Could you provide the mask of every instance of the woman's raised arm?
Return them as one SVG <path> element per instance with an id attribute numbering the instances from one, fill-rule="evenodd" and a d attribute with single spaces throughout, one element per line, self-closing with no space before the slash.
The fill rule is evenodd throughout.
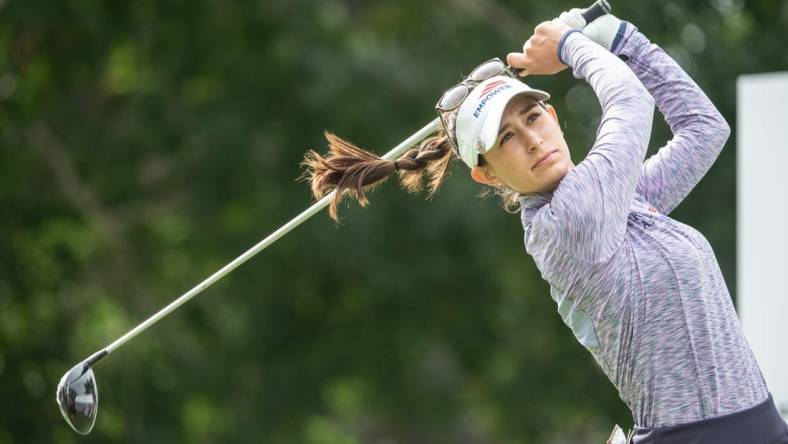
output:
<path id="1" fill-rule="evenodd" d="M 576 78 L 584 78 L 592 87 L 599 99 L 603 112 L 596 139 L 586 158 L 566 174 L 554 192 L 551 201 L 537 213 L 533 221 L 532 234 L 538 237 L 546 236 L 553 246 L 563 249 L 566 253 L 589 262 L 603 261 L 610 257 L 624 239 L 628 215 L 650 136 L 654 105 L 654 100 L 632 71 L 618 58 L 577 31 L 568 31 L 564 35 L 558 48 L 560 60 L 571 67 Z"/>
<path id="2" fill-rule="evenodd" d="M 664 116 L 674 136 L 670 141 L 644 163 L 637 191 L 663 214 L 668 214 L 682 201 L 708 171 L 717 158 L 730 134 L 730 127 L 713 104 L 700 88 L 680 66 L 657 45 L 652 43 L 631 23 L 625 22 L 626 26 L 622 42 L 612 51 L 623 59 L 655 99 L 657 107 Z"/>

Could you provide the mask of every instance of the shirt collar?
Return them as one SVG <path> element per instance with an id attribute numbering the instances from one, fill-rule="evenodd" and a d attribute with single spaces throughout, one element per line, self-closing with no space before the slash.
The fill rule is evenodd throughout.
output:
<path id="1" fill-rule="evenodd" d="M 522 194 L 519 198 L 524 216 L 524 221 L 527 223 L 533 216 L 536 211 L 547 203 L 551 201 L 554 193 L 553 191 L 546 191 L 540 192 L 526 194 Z"/>

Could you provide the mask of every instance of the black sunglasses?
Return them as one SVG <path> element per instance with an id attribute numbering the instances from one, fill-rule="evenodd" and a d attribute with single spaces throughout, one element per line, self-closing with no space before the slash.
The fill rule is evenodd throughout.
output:
<path id="1" fill-rule="evenodd" d="M 447 90 L 440 98 L 436 104 L 435 108 L 440 117 L 443 128 L 448 137 L 453 149 L 459 153 L 458 146 L 453 129 L 449 125 L 453 126 L 453 119 L 448 123 L 446 113 L 453 111 L 459 107 L 468 96 L 471 90 L 480 83 L 490 78 L 500 75 L 506 75 L 513 78 L 517 78 L 508 65 L 498 58 L 493 58 L 475 67 L 468 76 L 461 82 Z"/>

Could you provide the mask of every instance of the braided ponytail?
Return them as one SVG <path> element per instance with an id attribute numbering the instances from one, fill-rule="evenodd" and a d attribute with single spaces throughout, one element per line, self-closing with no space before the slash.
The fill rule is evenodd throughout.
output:
<path id="1" fill-rule="evenodd" d="M 373 189 L 393 174 L 398 172 L 401 185 L 409 192 L 419 192 L 423 187 L 423 177 L 425 170 L 429 179 L 428 186 L 428 197 L 434 195 L 444 178 L 454 152 L 442 128 L 434 135 L 423 140 L 418 146 L 411 149 L 398 159 L 391 161 L 383 159 L 344 140 L 329 132 L 324 132 L 329 145 L 329 153 L 324 157 L 312 150 L 306 154 L 302 164 L 306 169 L 300 178 L 311 183 L 311 189 L 315 198 L 319 199 L 332 191 L 337 190 L 328 210 L 331 218 L 338 221 L 337 206 L 346 195 L 354 196 L 363 208 L 369 203 L 364 191 Z"/>

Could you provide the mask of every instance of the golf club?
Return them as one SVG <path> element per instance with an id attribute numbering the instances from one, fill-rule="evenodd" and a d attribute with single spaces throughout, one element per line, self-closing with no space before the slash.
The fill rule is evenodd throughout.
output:
<path id="1" fill-rule="evenodd" d="M 207 288 L 211 285 L 327 206 L 334 197 L 335 191 L 325 196 L 294 218 L 272 233 L 267 237 L 184 294 L 104 348 L 91 355 L 64 374 L 57 387 L 56 397 L 61 413 L 71 428 L 79 434 L 87 435 L 92 429 L 96 420 L 98 405 L 98 389 L 92 367 L 115 350 Z M 382 159 L 389 160 L 396 159 L 419 142 L 440 129 L 440 118 L 436 118 L 384 155 Z M 599 0 L 583 12 L 587 24 L 611 10 L 606 0 Z"/>
<path id="2" fill-rule="evenodd" d="M 92 367 L 99 361 L 214 283 L 327 206 L 336 192 L 331 192 L 251 248 L 143 322 L 104 348 L 96 352 L 66 372 L 59 382 L 56 394 L 56 400 L 63 416 L 72 429 L 80 434 L 86 435 L 92 430 L 97 413 L 98 403 L 98 389 Z M 383 156 L 387 160 L 396 159 L 413 146 L 438 130 L 441 119 L 436 118 Z"/>

